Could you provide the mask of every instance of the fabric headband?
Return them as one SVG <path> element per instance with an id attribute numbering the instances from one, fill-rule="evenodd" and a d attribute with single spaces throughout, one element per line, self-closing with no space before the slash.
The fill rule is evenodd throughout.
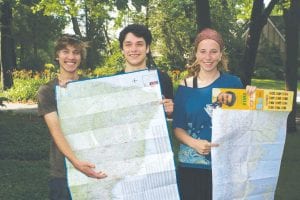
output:
<path id="1" fill-rule="evenodd" d="M 216 31 L 210 28 L 206 28 L 204 29 L 198 34 L 195 42 L 197 43 L 195 44 L 199 44 L 202 40 L 209 39 L 211 39 L 215 41 L 219 44 L 221 50 L 223 50 L 224 46 L 224 43 L 221 35 Z"/>

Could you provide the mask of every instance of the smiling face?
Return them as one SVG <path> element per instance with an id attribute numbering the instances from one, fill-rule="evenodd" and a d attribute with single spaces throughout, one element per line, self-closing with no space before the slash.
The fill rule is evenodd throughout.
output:
<path id="1" fill-rule="evenodd" d="M 149 54 L 149 46 L 147 46 L 145 41 L 143 37 L 138 37 L 133 34 L 134 33 L 129 32 L 126 36 L 123 42 L 123 47 L 122 52 L 125 58 L 126 62 L 125 61 L 126 67 L 127 69 L 131 69 L 128 71 L 138 70 L 146 68 L 146 56 L 148 52 Z"/>
<path id="2" fill-rule="evenodd" d="M 220 46 L 215 40 L 209 39 L 204 39 L 199 43 L 197 48 L 196 55 L 197 61 L 200 66 L 200 71 L 202 70 L 205 72 L 214 72 L 219 69 L 217 69 L 217 65 L 221 60 L 222 56 L 222 52 L 221 51 Z"/>
<path id="3" fill-rule="evenodd" d="M 236 99 L 235 98 L 234 93 L 230 92 L 221 92 L 217 97 L 217 102 L 219 102 L 220 103 L 228 106 L 232 106 L 235 102 Z"/>
<path id="4" fill-rule="evenodd" d="M 57 56 L 56 60 L 57 60 L 60 66 L 60 72 L 62 73 L 66 73 L 71 74 L 77 71 L 78 68 L 81 62 L 81 53 L 79 49 L 74 46 L 70 45 L 66 45 L 65 48 L 62 49 L 57 52 Z"/>

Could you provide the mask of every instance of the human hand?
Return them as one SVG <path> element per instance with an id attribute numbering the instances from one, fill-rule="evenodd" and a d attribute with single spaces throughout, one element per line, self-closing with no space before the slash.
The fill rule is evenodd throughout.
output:
<path id="1" fill-rule="evenodd" d="M 194 148 L 199 154 L 203 155 L 207 155 L 211 152 L 211 148 L 214 147 L 220 146 L 218 144 L 212 143 L 206 140 L 196 139 L 194 141 L 194 145 L 191 147 Z"/>
<path id="2" fill-rule="evenodd" d="M 247 94 L 251 95 L 252 93 L 253 95 L 256 90 L 257 89 L 256 86 L 247 85 L 246 88 L 246 90 Z"/>
<path id="3" fill-rule="evenodd" d="M 164 99 L 160 102 L 164 105 L 164 109 L 167 115 L 170 116 L 171 116 L 173 112 L 174 104 L 172 99 Z"/>
<path id="4" fill-rule="evenodd" d="M 77 161 L 75 165 L 74 163 L 74 167 L 81 172 L 87 176 L 92 178 L 101 179 L 106 178 L 107 176 L 104 172 L 100 171 L 95 171 L 95 165 L 91 163 L 84 161 Z"/>

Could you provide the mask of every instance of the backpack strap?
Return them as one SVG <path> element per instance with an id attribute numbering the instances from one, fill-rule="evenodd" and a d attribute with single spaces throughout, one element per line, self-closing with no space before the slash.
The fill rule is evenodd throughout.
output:
<path id="1" fill-rule="evenodd" d="M 193 77 L 193 88 L 198 88 L 198 83 L 197 85 L 198 80 L 197 82 L 197 77 Z"/>

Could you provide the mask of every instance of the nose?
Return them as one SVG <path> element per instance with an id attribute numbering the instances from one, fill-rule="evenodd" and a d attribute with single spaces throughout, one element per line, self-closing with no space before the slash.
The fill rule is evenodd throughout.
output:
<path id="1" fill-rule="evenodd" d="M 136 45 L 132 45 L 130 49 L 131 52 L 135 52 L 138 48 Z"/>
<path id="2" fill-rule="evenodd" d="M 211 59 L 212 56 L 211 53 L 206 53 L 205 56 L 206 59 Z"/>
<path id="3" fill-rule="evenodd" d="M 67 56 L 67 58 L 72 59 L 74 59 L 76 56 L 76 54 L 72 52 L 70 52 Z"/>

